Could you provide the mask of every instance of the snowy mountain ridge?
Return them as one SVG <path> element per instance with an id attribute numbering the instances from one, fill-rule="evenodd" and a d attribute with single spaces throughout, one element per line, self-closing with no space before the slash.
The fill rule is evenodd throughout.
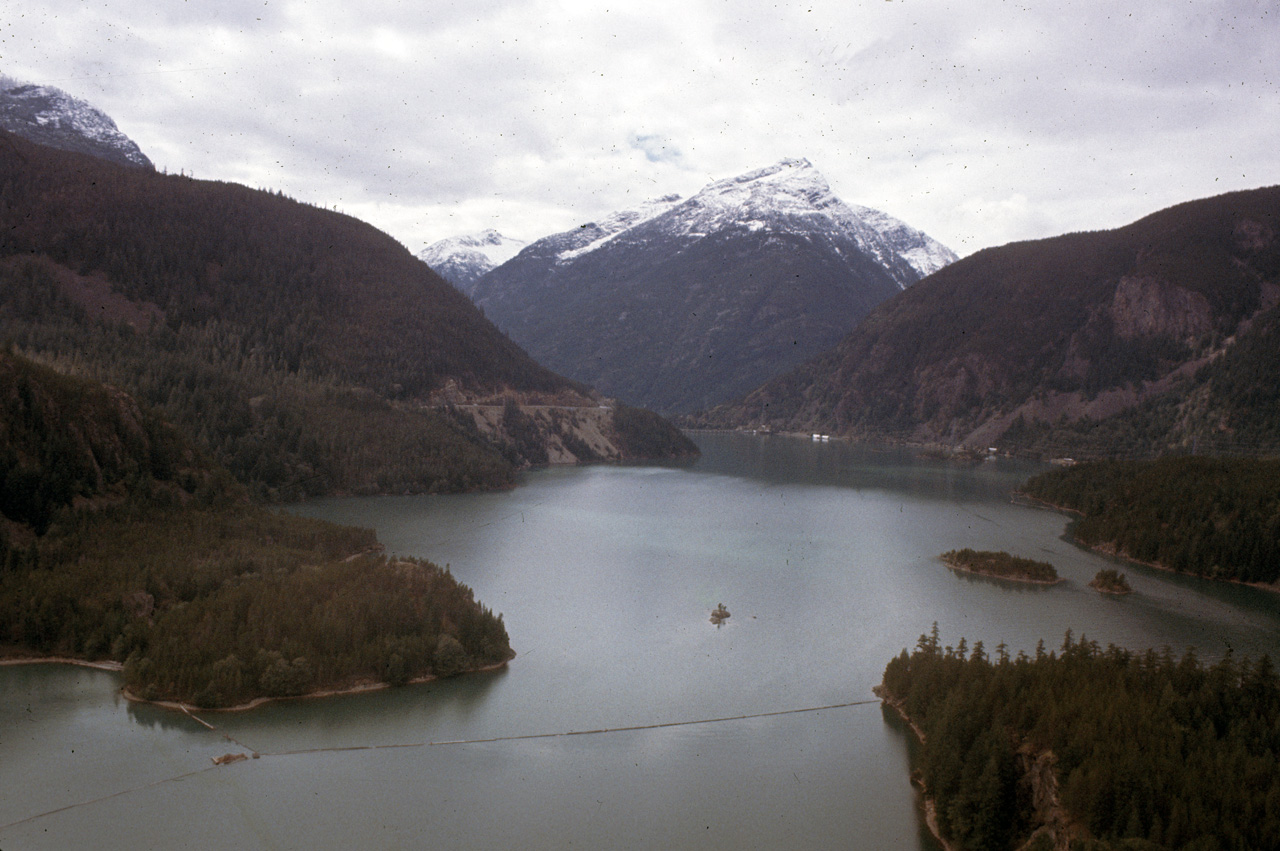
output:
<path id="1" fill-rule="evenodd" d="M 682 200 L 678 194 L 672 194 L 646 201 L 638 208 L 614 212 L 600 221 L 581 226 L 578 233 L 592 238 L 574 247 L 561 250 L 557 253 L 557 262 L 569 262 L 601 247 L 620 234 L 638 225 L 662 215 L 678 204 Z"/>
<path id="2" fill-rule="evenodd" d="M 153 165 L 136 143 L 120 130 L 113 119 L 96 107 L 55 87 L 20 83 L 9 78 L 0 77 L 0 128 L 35 142 L 57 148 L 85 153 L 122 164 L 151 169 Z"/>
<path id="3" fill-rule="evenodd" d="M 673 194 L 650 200 L 637 208 L 615 212 L 606 217 L 531 243 L 553 253 L 557 264 L 572 262 L 617 240 L 640 236 L 631 231 L 651 223 L 662 229 L 664 237 L 685 243 L 735 226 L 754 231 L 825 233 L 834 238 L 853 238 L 859 250 L 875 258 L 882 265 L 889 267 L 904 263 L 916 273 L 898 281 L 903 289 L 916 278 L 927 276 L 958 258 L 950 249 L 904 222 L 873 208 L 846 203 L 833 194 L 827 181 L 806 158 L 786 158 L 772 165 L 711 183 L 687 200 Z"/>
<path id="4" fill-rule="evenodd" d="M 505 236 L 491 228 L 478 233 L 446 238 L 430 244 L 416 256 L 457 288 L 468 294 L 470 285 L 485 273 L 515 257 L 526 245 L 526 241 Z"/>
<path id="5" fill-rule="evenodd" d="M 641 239 L 638 229 L 651 224 L 661 229 L 663 238 L 685 244 L 734 226 L 757 231 L 822 233 L 836 243 L 852 238 L 858 249 L 888 268 L 907 266 L 914 272 L 897 275 L 900 289 L 958 259 L 952 251 L 920 231 L 887 214 L 865 206 L 847 204 L 833 194 L 827 181 L 806 158 L 788 158 L 766 167 L 710 183 L 689 199 L 672 193 L 530 243 L 504 238 L 492 229 L 478 234 L 443 239 L 428 246 L 418 257 L 465 292 L 474 297 L 477 278 L 508 261 L 527 246 L 556 266 L 572 263 L 619 240 Z M 644 239 L 653 238 L 647 227 Z"/>
<path id="6" fill-rule="evenodd" d="M 772 165 L 709 184 L 689 200 L 669 210 L 668 233 L 698 238 L 736 225 L 755 231 L 807 232 L 853 237 L 859 249 L 886 266 L 893 266 L 895 257 L 908 265 L 922 278 L 957 259 L 956 254 L 924 233 L 887 214 L 868 207 L 847 204 L 833 194 L 827 181 L 806 158 L 783 159 Z M 902 280 L 899 285 L 904 289 L 912 281 Z"/>
<path id="7" fill-rule="evenodd" d="M 509 337 L 550 368 L 615 397 L 663 412 L 692 412 L 742 394 L 839 341 L 874 307 L 955 259 L 952 252 L 923 233 L 880 211 L 844 204 L 808 160 L 786 159 L 765 168 L 710 183 L 687 200 L 671 194 L 535 241 L 464 290 Z"/>

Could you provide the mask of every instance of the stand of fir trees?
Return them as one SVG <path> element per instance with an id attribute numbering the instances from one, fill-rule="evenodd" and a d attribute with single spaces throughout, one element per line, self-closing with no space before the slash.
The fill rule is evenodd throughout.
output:
<path id="1" fill-rule="evenodd" d="M 1268 657 L 1253 661 L 1230 657 L 1206 667 L 1190 649 L 1179 658 L 1168 649 L 1138 653 L 1067 636 L 1059 651 L 1011 656 L 1002 644 L 991 659 L 981 643 L 941 647 L 936 624 L 910 654 L 905 650 L 887 665 L 879 694 L 909 720 L 924 738 L 915 770 L 926 794 L 935 803 L 939 833 L 956 849 L 1028 848 L 1241 850 L 1280 847 L 1280 679 Z"/>
<path id="2" fill-rule="evenodd" d="M 1280 459 L 1188 457 L 1164 457 L 1149 461 L 1096 461 L 1053 470 L 1030 479 L 1022 490 L 1035 499 L 1083 514 L 1071 529 L 1076 539 L 1087 546 L 1109 549 L 1131 559 L 1205 577 L 1246 582 L 1273 583 L 1280 579 Z"/>
<path id="3" fill-rule="evenodd" d="M 433 563 L 384 557 L 373 532 L 279 513 L 251 503 L 244 488 L 169 425 L 120 391 L 60 374 L 10 353 L 0 352 L 0 655 L 121 661 L 128 690 L 142 698 L 178 700 L 204 707 L 232 706 L 260 697 L 282 697 L 373 682 L 399 683 L 501 664 L 512 656 L 503 620 L 478 603 L 471 590 Z"/>

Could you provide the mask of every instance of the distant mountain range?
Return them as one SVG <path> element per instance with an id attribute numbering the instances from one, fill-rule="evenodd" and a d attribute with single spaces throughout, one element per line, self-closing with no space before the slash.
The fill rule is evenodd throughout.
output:
<path id="1" fill-rule="evenodd" d="M 1068 235 L 985 250 L 946 267 L 876 308 L 836 347 L 731 403 L 695 418 L 703 426 L 752 427 L 985 448 L 991 446 L 1047 453 L 1095 455 L 1147 455 L 1172 450 L 1239 452 L 1280 451 L 1280 229 L 1280 186 L 1183 203 L 1116 230 Z"/>
<path id="2" fill-rule="evenodd" d="M 85 153 L 123 165 L 151 169 L 154 165 L 134 141 L 122 132 L 108 115 L 87 102 L 54 87 L 25 84 L 0 76 L 0 128 L 34 142 L 64 150 Z"/>
<path id="3" fill-rule="evenodd" d="M 527 245 L 525 241 L 504 236 L 493 229 L 488 229 L 478 234 L 448 238 L 431 244 L 416 256 L 424 262 L 453 285 L 470 296 L 473 290 L 475 281 L 493 269 L 512 258 Z"/>
<path id="4" fill-rule="evenodd" d="M 875 305 L 956 259 L 953 252 L 919 231 L 877 210 L 842 203 L 810 162 L 798 158 L 710 184 L 690 199 L 669 195 L 529 244 L 507 261 L 461 286 L 497 325 L 543 363 L 606 394 L 664 412 L 691 412 L 739 395 L 836 343 Z M 453 257 L 442 250 L 435 254 L 436 268 L 449 268 Z"/>

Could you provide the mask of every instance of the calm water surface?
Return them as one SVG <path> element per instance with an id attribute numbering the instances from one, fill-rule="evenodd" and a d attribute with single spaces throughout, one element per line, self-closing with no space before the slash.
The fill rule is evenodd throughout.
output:
<path id="1" fill-rule="evenodd" d="M 1099 596 L 1085 585 L 1106 561 L 1063 542 L 1064 516 L 1010 504 L 1009 491 L 1037 468 L 1005 460 L 966 467 L 840 444 L 728 435 L 697 435 L 705 456 L 692 468 L 599 467 L 538 471 L 512 492 L 484 495 L 326 500 L 293 507 L 294 512 L 375 528 L 389 551 L 444 562 L 505 620 L 518 656 L 505 671 L 366 695 L 276 704 L 249 713 L 204 715 L 216 732 L 181 714 L 125 704 L 113 674 L 56 665 L 0 669 L 0 849 L 27 848 L 779 848 L 932 849 L 908 777 L 909 736 L 876 703 L 695 725 L 682 723 L 867 701 L 886 661 L 938 623 L 945 643 L 966 639 L 1033 652 L 1039 639 L 1056 648 L 1065 631 L 1134 648 L 1195 646 L 1209 660 L 1226 652 L 1280 655 L 1280 618 L 1274 595 L 1126 566 L 1135 594 L 1122 599 Z M 1031 588 L 956 574 L 940 564 L 938 554 L 964 545 L 1050 560 L 1067 582 L 1052 588 Z M 430 744 L 674 723 L 657 729 L 456 744 Z M 212 769 L 210 756 L 257 749 L 263 758 Z M 733 614 L 721 628 L 708 623 L 709 611 L 723 601 Z"/>

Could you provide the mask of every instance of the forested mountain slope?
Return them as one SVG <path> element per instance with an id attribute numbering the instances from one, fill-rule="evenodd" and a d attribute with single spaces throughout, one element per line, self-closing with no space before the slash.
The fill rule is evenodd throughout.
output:
<path id="1" fill-rule="evenodd" d="M 599 401 L 590 390 L 544 369 L 488 322 L 470 302 L 387 235 L 355 219 L 259 190 L 118 166 L 91 157 L 46 148 L 5 133 L 0 138 L 0 313 L 6 338 L 34 357 L 127 389 L 161 411 L 262 496 L 296 497 L 304 493 L 453 490 L 509 484 L 513 468 L 530 460 L 479 433 L 469 417 L 449 412 L 444 403 L 504 400 L 596 408 Z"/>
<path id="2" fill-rule="evenodd" d="M 1280 449 L 1280 391 L 1274 379 L 1280 360 L 1280 190 L 1272 187 L 1181 204 L 1114 231 L 1073 234 L 985 250 L 944 268 L 884 303 L 833 349 L 749 394 L 698 419 L 703 426 L 755 426 L 978 447 L 993 445 L 1055 453 L 1148 454 L 1175 447 L 1253 452 Z"/>

